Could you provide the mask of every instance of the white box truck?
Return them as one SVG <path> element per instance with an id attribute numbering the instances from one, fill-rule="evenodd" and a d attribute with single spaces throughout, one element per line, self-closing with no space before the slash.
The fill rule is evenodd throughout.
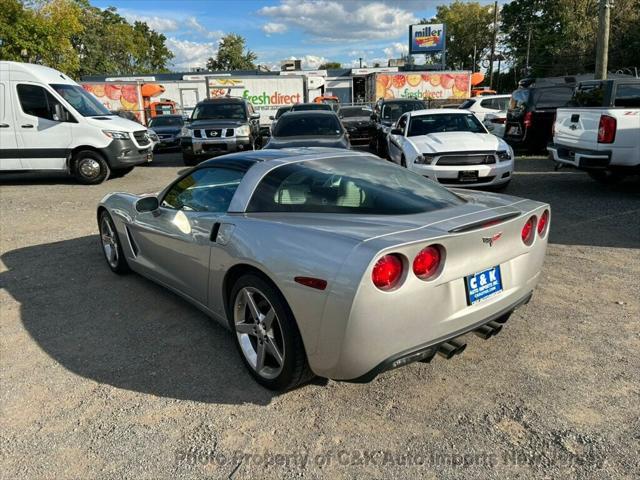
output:
<path id="1" fill-rule="evenodd" d="M 471 71 L 410 71 L 398 73 L 372 73 L 367 76 L 366 85 L 365 100 L 369 102 L 375 102 L 381 99 L 393 99 L 406 98 L 424 100 L 433 100 L 462 99 L 469 98 L 471 85 Z"/>
<path id="2" fill-rule="evenodd" d="M 207 76 L 208 98 L 214 98 L 228 96 L 244 98 L 253 105 L 254 109 L 260 113 L 260 122 L 261 128 L 268 128 L 272 121 L 269 117 L 274 115 L 279 107 L 301 103 L 307 101 L 307 87 L 309 83 L 313 83 L 313 78 L 302 75 L 252 75 L 248 76 Z"/>
<path id="3" fill-rule="evenodd" d="M 14 62 L 0 61 L 0 172 L 57 171 L 67 172 L 75 176 L 79 182 L 86 184 L 97 184 L 110 177 L 123 176 L 136 166 L 152 160 L 152 146 L 147 129 L 139 124 L 112 114 L 92 95 L 63 73 L 45 66 Z"/>

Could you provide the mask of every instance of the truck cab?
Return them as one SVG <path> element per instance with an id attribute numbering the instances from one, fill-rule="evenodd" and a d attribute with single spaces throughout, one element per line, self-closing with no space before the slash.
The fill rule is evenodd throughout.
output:
<path id="1" fill-rule="evenodd" d="M 0 172 L 59 171 L 70 173 L 81 183 L 88 184 L 100 183 L 110 177 L 121 176 L 131 171 L 134 166 L 146 163 L 152 160 L 151 142 L 146 128 L 137 123 L 112 114 L 92 95 L 75 82 L 59 71 L 39 65 L 1 61 L 0 66 Z"/>

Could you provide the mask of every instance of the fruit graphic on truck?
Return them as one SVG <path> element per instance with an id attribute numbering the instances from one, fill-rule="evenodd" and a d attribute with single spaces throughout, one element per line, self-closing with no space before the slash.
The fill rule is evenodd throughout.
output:
<path id="1" fill-rule="evenodd" d="M 464 71 L 452 72 L 432 72 L 412 72 L 391 74 L 383 73 L 372 73 L 367 79 L 367 101 L 376 101 L 380 99 L 408 98 L 423 99 L 453 99 L 466 98 L 470 95 L 471 79 L 471 72 Z"/>

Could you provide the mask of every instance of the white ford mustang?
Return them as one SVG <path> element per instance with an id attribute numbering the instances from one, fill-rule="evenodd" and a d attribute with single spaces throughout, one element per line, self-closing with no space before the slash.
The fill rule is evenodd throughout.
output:
<path id="1" fill-rule="evenodd" d="M 488 186 L 500 188 L 506 187 L 511 179 L 514 168 L 514 154 L 512 149 L 504 140 L 489 133 L 485 127 L 471 112 L 455 109 L 431 109 L 408 112 L 400 117 L 388 136 L 388 152 L 391 160 L 417 173 L 448 186 L 464 187 L 469 186 Z"/>

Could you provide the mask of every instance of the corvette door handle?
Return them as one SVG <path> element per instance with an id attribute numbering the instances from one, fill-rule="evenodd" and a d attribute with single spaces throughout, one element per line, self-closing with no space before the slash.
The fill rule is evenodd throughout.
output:
<path id="1" fill-rule="evenodd" d="M 0 128 L 9 128 L 10 125 L 8 124 L 2 123 L 1 125 L 0 123 Z"/>
<path id="2" fill-rule="evenodd" d="M 217 238 L 220 226 L 220 224 L 221 223 L 217 222 L 213 224 L 212 230 L 210 236 L 210 240 L 213 242 L 215 242 Z"/>
<path id="3" fill-rule="evenodd" d="M 33 128 L 33 125 L 31 124 L 24 124 L 26 125 L 21 125 L 22 128 Z"/>

